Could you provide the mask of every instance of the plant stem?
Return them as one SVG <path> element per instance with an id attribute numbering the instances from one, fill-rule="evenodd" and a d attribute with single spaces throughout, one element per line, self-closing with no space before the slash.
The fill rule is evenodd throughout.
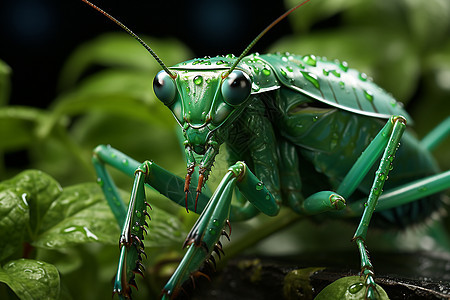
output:
<path id="1" fill-rule="evenodd" d="M 279 214 L 279 215 L 262 224 L 251 230 L 239 239 L 233 242 L 226 250 L 226 254 L 221 261 L 221 264 L 226 264 L 227 260 L 232 258 L 241 253 L 241 252 L 282 229 L 287 227 L 299 220 L 302 217 L 289 209 L 282 209 Z"/>

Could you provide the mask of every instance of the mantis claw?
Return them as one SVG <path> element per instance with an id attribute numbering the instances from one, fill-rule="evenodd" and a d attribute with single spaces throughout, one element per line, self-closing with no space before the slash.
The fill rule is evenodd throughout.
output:
<path id="1" fill-rule="evenodd" d="M 231 225 L 231 224 L 229 220 L 226 220 L 226 225 L 228 226 L 229 230 L 229 235 L 231 235 L 231 230 L 232 232 Z"/>
<path id="2" fill-rule="evenodd" d="M 193 172 L 194 172 L 194 164 L 190 164 L 187 169 L 187 173 L 185 179 L 184 191 L 185 195 L 185 206 L 187 213 L 189 213 L 188 206 L 188 198 L 189 188 Z M 198 196 L 197 197 L 198 199 Z"/>
<path id="3" fill-rule="evenodd" d="M 230 241 L 230 237 L 228 233 L 224 230 L 222 230 L 222 235 L 224 235 L 228 240 L 229 241 Z"/>
<path id="4" fill-rule="evenodd" d="M 194 210 L 195 212 L 197 211 L 197 207 L 198 199 L 200 195 L 202 188 L 204 184 L 205 178 L 206 176 L 203 174 L 207 171 L 206 170 L 205 168 L 200 168 L 199 174 L 199 178 L 197 187 L 196 192 L 197 192 L 195 202 L 195 206 Z"/>

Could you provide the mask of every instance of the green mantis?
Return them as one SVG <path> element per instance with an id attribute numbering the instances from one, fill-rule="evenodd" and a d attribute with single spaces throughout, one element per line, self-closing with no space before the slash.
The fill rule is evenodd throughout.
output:
<path id="1" fill-rule="evenodd" d="M 172 201 L 200 215 L 185 241 L 186 253 L 175 272 L 163 289 L 163 298 L 172 298 L 180 292 L 183 282 L 199 275 L 199 268 L 209 261 L 212 253 L 223 253 L 220 237 L 229 237 L 231 229 L 230 222 L 249 219 L 261 213 L 271 216 L 277 215 L 282 204 L 302 215 L 327 214 L 331 217 L 351 218 L 359 221 L 353 240 L 359 250 L 362 275 L 365 281 L 365 298 L 376 299 L 377 293 L 372 263 L 369 259 L 365 244 L 369 224 L 372 220 L 400 228 L 424 220 L 441 207 L 442 200 L 438 193 L 450 187 L 450 171 L 440 173 L 430 153 L 429 149 L 450 132 L 450 117 L 422 142 L 418 141 L 406 126 L 413 121 L 399 103 L 362 73 L 349 67 L 346 62 L 332 61 L 312 55 L 274 54 L 246 54 L 266 32 L 287 15 L 308 1 L 299 4 L 271 24 L 237 57 L 231 55 L 194 59 L 169 67 L 138 37 L 122 24 L 87 0 L 83 0 L 119 25 L 142 44 L 161 66 L 162 70 L 155 77 L 153 85 L 156 96 L 171 110 L 183 133 L 180 141 L 185 151 L 187 172 L 183 180 L 151 161 L 140 163 L 109 146 L 98 146 L 94 151 L 93 161 L 105 196 L 122 230 L 120 241 L 120 255 L 114 290 L 122 298 L 131 298 L 131 286 L 135 286 L 134 273 L 143 274 L 142 256 L 146 256 L 143 241 L 149 215 L 146 208 L 152 204 L 145 196 L 145 184 L 151 186 Z M 225 145 L 228 153 L 229 168 L 215 191 L 211 194 L 203 188 L 211 173 L 220 145 Z M 128 207 L 122 201 L 112 179 L 106 170 L 107 164 L 133 177 L 134 182 Z M 308 186 L 311 179 L 317 186 Z M 237 200 L 232 201 L 233 192 Z"/>

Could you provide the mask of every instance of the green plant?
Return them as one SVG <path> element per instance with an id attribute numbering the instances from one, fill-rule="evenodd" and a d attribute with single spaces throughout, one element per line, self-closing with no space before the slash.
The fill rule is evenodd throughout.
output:
<path id="1" fill-rule="evenodd" d="M 76 189 L 91 191 L 90 199 L 103 209 L 105 203 L 99 197 L 99 189 L 89 184 L 73 185 L 82 182 L 92 182 L 96 180 L 90 161 L 92 150 L 99 143 L 111 144 L 139 160 L 152 159 L 178 174 L 184 174 L 184 165 L 176 138 L 176 125 L 172 116 L 153 96 L 151 82 L 159 68 L 142 48 L 125 34 L 113 34 L 100 37 L 80 47 L 69 60 L 62 72 L 60 84 L 61 94 L 47 110 L 28 107 L 5 106 L 9 91 L 9 67 L 0 63 L 0 154 L 26 149 L 30 157 L 29 167 L 44 170 L 67 187 L 59 195 L 45 201 L 57 203 Z M 348 61 L 350 65 L 373 76 L 374 80 L 406 105 L 416 123 L 419 135 L 423 135 L 448 114 L 450 60 L 449 21 L 450 10 L 448 2 L 436 0 L 426 4 L 417 0 L 402 0 L 395 3 L 356 0 L 348 1 L 314 1 L 299 14 L 289 17 L 294 30 L 294 36 L 284 38 L 271 47 L 271 51 L 287 51 L 299 54 L 314 54 Z M 110 293 L 110 283 L 117 259 L 117 227 L 110 227 L 111 237 L 102 238 L 103 246 L 84 236 L 84 241 L 67 241 L 66 247 L 42 248 L 38 240 L 46 236 L 43 228 L 63 228 L 33 223 L 17 218 L 27 224 L 36 235 L 17 235 L 21 242 L 26 241 L 36 249 L 26 254 L 27 260 L 22 260 L 24 246 L 19 244 L 13 247 L 15 253 L 2 258 L 1 264 L 13 274 L 10 262 L 17 261 L 18 271 L 39 265 L 33 259 L 44 262 L 52 283 L 62 282 L 61 295 L 72 294 L 74 298 L 99 298 Z M 172 206 L 153 193 L 152 204 L 160 207 L 162 221 L 159 228 L 173 228 L 166 233 L 157 234 L 158 221 L 152 220 L 152 233 L 149 237 L 150 265 L 178 256 L 180 252 L 174 249 L 180 246 L 192 221 L 192 216 L 186 216 L 182 208 Z M 280 224 L 277 219 L 269 220 L 261 218 L 243 226 L 247 234 L 239 241 L 236 237 L 226 253 L 240 253 L 270 233 L 260 229 Z M 148 42 L 159 53 L 163 53 L 164 61 L 169 65 L 182 61 L 191 56 L 183 46 L 174 41 L 158 41 L 153 39 Z M 306 227 L 306 232 L 299 233 L 299 228 L 289 234 L 297 237 L 289 242 L 301 251 L 314 244 L 314 236 L 307 237 L 314 226 Z M 448 142 L 435 151 L 443 169 L 449 169 Z M 8 192 L 26 177 L 49 178 L 44 175 L 29 175 L 34 173 L 25 173 L 2 184 Z M 339 18 L 339 27 L 316 30 L 317 26 L 330 17 Z M 129 179 L 114 172 L 120 187 L 128 192 L 131 185 Z M 4 180 L 21 171 L 5 169 L 0 161 L 0 176 Z M 23 202 L 19 193 L 4 199 L 20 208 Z M 265 253 L 273 253 L 268 242 L 257 250 Z M 95 281 L 100 287 L 96 295 L 88 285 Z M 164 257 L 156 255 L 162 249 L 170 249 Z M 299 236 L 310 238 L 313 242 L 303 243 Z M 62 276 L 59 280 L 52 265 L 56 266 Z M 73 279 L 84 276 L 85 280 L 82 284 Z M 88 229 L 97 236 L 102 236 L 89 226 Z M 100 65 L 101 71 L 88 75 Z M 75 249 L 66 248 L 76 244 Z M 139 140 L 145 134 L 145 141 Z"/>

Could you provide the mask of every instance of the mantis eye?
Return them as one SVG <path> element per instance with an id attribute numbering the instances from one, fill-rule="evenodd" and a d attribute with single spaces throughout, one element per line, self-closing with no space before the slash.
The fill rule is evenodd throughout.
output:
<path id="1" fill-rule="evenodd" d="M 164 71 L 160 71 L 155 77 L 153 83 L 153 87 L 155 94 L 159 100 L 163 102 L 166 105 L 170 105 L 173 101 L 175 98 L 176 92 L 176 88 L 174 80 Z"/>
<path id="2" fill-rule="evenodd" d="M 233 70 L 229 75 L 223 82 L 221 88 L 222 94 L 226 103 L 232 106 L 240 105 L 247 99 L 251 92 L 251 81 L 248 75 L 242 71 L 238 70 Z"/>

